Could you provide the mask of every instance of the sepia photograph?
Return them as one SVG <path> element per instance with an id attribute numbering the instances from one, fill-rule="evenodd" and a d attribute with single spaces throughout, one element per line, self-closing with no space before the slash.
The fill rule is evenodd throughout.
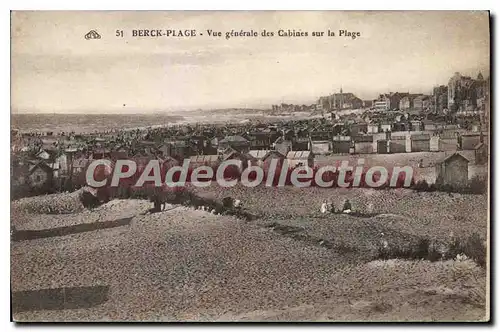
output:
<path id="1" fill-rule="evenodd" d="M 31 322 L 467 322 L 490 322 L 490 212 L 491 14 L 488 10 L 468 11 L 37 11 L 13 10 L 10 14 L 10 265 L 11 320 L 18 323 Z"/>

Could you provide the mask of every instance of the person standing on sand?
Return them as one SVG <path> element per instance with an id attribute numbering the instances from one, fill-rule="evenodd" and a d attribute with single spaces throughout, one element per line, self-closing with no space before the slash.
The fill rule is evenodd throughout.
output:
<path id="1" fill-rule="evenodd" d="M 150 213 L 159 212 L 162 210 L 161 205 L 161 200 L 159 194 L 155 192 L 151 197 L 150 201 L 153 203 L 153 207 L 154 208 L 150 209 Z"/>
<path id="2" fill-rule="evenodd" d="M 345 200 L 342 212 L 345 213 L 351 213 L 352 209 L 352 207 L 350 202 L 347 198 L 346 201 Z"/>
<path id="3" fill-rule="evenodd" d="M 335 212 L 335 206 L 333 202 L 331 202 L 330 205 L 330 213 L 334 214 Z"/>
<path id="4" fill-rule="evenodd" d="M 326 214 L 324 213 L 328 212 L 328 205 L 326 201 L 324 201 L 321 206 L 320 211 L 322 214 Z"/>

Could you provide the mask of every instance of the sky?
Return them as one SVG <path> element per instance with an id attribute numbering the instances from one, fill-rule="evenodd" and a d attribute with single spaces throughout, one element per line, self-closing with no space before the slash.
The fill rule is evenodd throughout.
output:
<path id="1" fill-rule="evenodd" d="M 480 70 L 486 78 L 489 73 L 490 53 L 488 12 L 356 12 L 350 11 L 268 12 L 136 12 L 132 11 L 74 12 L 18 12 L 11 15 L 11 112 L 48 113 L 124 113 L 169 112 L 198 109 L 242 107 L 259 108 L 281 103 L 313 103 L 321 96 L 340 91 L 351 92 L 363 99 L 375 99 L 379 93 L 394 92 L 430 93 L 433 86 L 446 83 L 455 71 L 475 78 Z M 132 29 L 195 29 L 198 35 L 194 37 L 132 37 Z M 225 31 L 258 31 L 259 37 L 237 37 L 225 39 Z M 277 37 L 278 29 L 308 32 L 309 37 Z M 338 36 L 339 29 L 359 33 L 356 39 Z M 85 40 L 84 35 L 93 29 L 101 35 L 101 39 Z M 208 29 L 222 32 L 223 37 L 209 37 Z M 264 29 L 275 33 L 275 37 L 260 37 Z M 312 37 L 312 31 L 325 31 L 324 37 Z M 335 31 L 336 37 L 326 37 L 327 30 Z M 124 37 L 116 37 L 116 30 L 123 30 Z"/>

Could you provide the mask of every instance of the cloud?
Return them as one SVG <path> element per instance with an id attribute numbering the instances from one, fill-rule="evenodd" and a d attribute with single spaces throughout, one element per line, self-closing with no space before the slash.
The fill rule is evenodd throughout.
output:
<path id="1" fill-rule="evenodd" d="M 318 97 L 343 87 L 344 91 L 351 91 L 363 98 L 371 98 L 382 92 L 401 90 L 427 92 L 436 84 L 445 84 L 455 70 L 474 76 L 476 70 L 489 70 L 489 18 L 486 12 L 14 12 L 12 19 L 12 102 L 15 107 L 46 108 L 57 111 L 78 108 L 103 109 L 121 107 L 124 103 L 146 109 L 177 107 L 232 106 L 278 102 L 296 99 L 313 101 Z M 360 38 L 329 37 L 215 38 L 205 35 L 192 38 L 130 38 L 131 29 L 195 29 L 199 32 L 209 29 L 223 32 L 233 30 L 284 30 L 322 31 L 346 29 L 360 32 Z M 99 40 L 86 40 L 83 36 L 92 28 L 103 37 Z M 123 30 L 125 37 L 115 37 L 116 29 Z"/>

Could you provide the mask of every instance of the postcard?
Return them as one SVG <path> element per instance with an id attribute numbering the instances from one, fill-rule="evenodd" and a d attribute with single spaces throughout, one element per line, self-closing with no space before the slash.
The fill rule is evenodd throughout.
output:
<path id="1" fill-rule="evenodd" d="M 11 246 L 12 321 L 21 322 L 488 322 L 490 318 L 490 88 L 490 13 L 486 11 L 12 11 L 11 16 Z"/>

